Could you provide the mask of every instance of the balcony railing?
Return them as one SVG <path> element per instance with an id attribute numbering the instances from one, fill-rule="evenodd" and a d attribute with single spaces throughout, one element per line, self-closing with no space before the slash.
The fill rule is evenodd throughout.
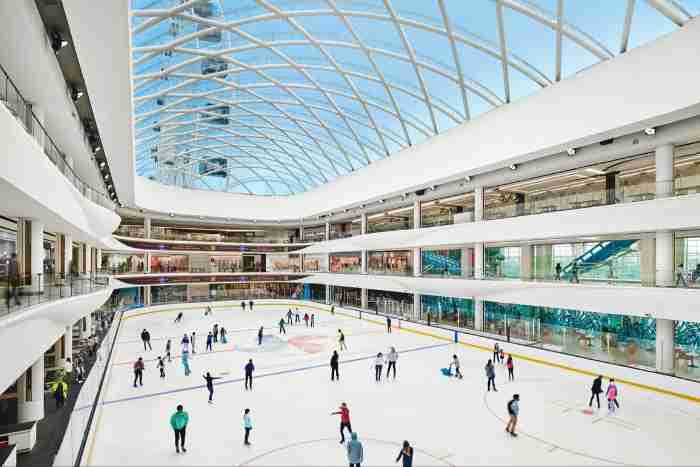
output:
<path id="1" fill-rule="evenodd" d="M 48 158 L 83 196 L 104 207 L 111 210 L 115 210 L 115 203 L 105 194 L 83 182 L 66 161 L 65 157 L 31 109 L 31 105 L 25 100 L 4 69 L 0 65 L 0 101 L 24 128 L 26 132 L 34 138 Z"/>
<path id="2" fill-rule="evenodd" d="M 87 294 L 106 288 L 109 282 L 109 278 L 92 275 L 86 277 L 60 274 L 29 274 L 14 278 L 5 275 L 0 286 L 4 300 L 3 307 L 0 307 L 0 315 L 13 312 L 43 303 L 51 302 L 65 298 Z"/>

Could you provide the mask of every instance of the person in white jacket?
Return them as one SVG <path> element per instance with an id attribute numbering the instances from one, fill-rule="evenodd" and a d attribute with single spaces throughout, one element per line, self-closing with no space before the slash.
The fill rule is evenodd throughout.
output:
<path id="1" fill-rule="evenodd" d="M 378 353 L 375 359 L 375 379 L 376 383 L 381 381 L 382 370 L 384 361 L 384 357 L 382 353 L 380 353 L 382 352 Z"/>
<path id="2" fill-rule="evenodd" d="M 391 370 L 393 369 L 393 378 L 396 379 L 396 363 L 398 359 L 398 354 L 395 348 L 391 347 L 386 357 L 387 369 L 386 377 L 388 378 Z"/>

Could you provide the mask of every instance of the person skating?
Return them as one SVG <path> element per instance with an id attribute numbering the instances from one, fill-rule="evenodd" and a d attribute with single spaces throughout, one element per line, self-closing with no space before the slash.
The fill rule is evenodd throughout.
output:
<path id="1" fill-rule="evenodd" d="M 305 313 L 303 319 L 306 327 L 309 327 L 309 320 L 310 318 L 308 313 Z"/>
<path id="2" fill-rule="evenodd" d="M 511 354 L 509 354 L 506 361 L 506 366 L 508 373 L 508 377 L 509 381 L 513 381 L 514 379 L 514 362 Z"/>
<path id="3" fill-rule="evenodd" d="M 376 355 L 374 363 L 375 371 L 375 381 L 380 383 L 381 379 L 382 371 L 384 360 L 383 354 L 380 352 Z"/>
<path id="4" fill-rule="evenodd" d="M 310 327 L 313 328 L 314 328 L 315 324 L 315 314 L 312 313 L 310 317 Z"/>
<path id="5" fill-rule="evenodd" d="M 246 302 L 244 301 L 242 301 L 241 304 L 242 311 L 245 311 L 246 309 Z"/>
<path id="6" fill-rule="evenodd" d="M 499 361 L 500 351 L 499 344 L 497 343 L 494 344 L 493 353 L 493 362 L 495 363 Z"/>
<path id="7" fill-rule="evenodd" d="M 144 346 L 144 350 L 152 350 L 150 339 L 151 339 L 150 334 L 146 329 L 143 329 L 142 333 L 141 334 L 141 338 L 143 342 Z"/>
<path id="8" fill-rule="evenodd" d="M 451 369 L 453 366 L 455 369 L 455 376 L 460 379 L 464 378 L 461 372 L 461 367 L 460 362 L 456 354 L 454 354 L 452 358 L 452 360 L 449 367 Z"/>
<path id="9" fill-rule="evenodd" d="M 196 352 L 196 344 L 195 346 L 196 340 L 196 333 L 194 330 L 191 334 L 190 340 L 191 346 L 191 350 L 192 354 L 195 354 Z"/>
<path id="10" fill-rule="evenodd" d="M 159 369 L 160 373 L 160 378 L 165 378 L 165 363 L 161 356 L 158 356 L 158 360 L 156 366 Z"/>
<path id="11" fill-rule="evenodd" d="M 487 379 L 487 389 L 490 393 L 491 388 L 493 387 L 494 392 L 498 392 L 495 386 L 495 369 L 491 359 L 489 359 L 485 367 L 485 371 Z"/>
<path id="12" fill-rule="evenodd" d="M 227 333 L 226 329 L 222 326 L 220 329 L 220 339 L 222 344 L 227 344 Z"/>
<path id="13" fill-rule="evenodd" d="M 399 462 L 399 460 L 402 460 L 402 467 L 412 467 L 413 457 L 414 451 L 407 440 L 405 440 L 401 450 L 395 461 L 395 462 Z"/>
<path id="14" fill-rule="evenodd" d="M 218 324 L 214 324 L 212 333 L 213 335 L 213 341 L 214 343 L 218 343 L 219 329 L 219 328 Z"/>
<path id="15" fill-rule="evenodd" d="M 182 352 L 183 351 L 188 351 L 189 353 L 190 341 L 189 336 L 186 334 L 185 333 L 181 341 Z"/>
<path id="16" fill-rule="evenodd" d="M 361 467 L 361 463 L 363 462 L 363 448 L 362 444 L 358 439 L 358 434 L 355 432 L 351 432 L 351 439 L 346 446 L 348 462 L 350 467 Z"/>
<path id="17" fill-rule="evenodd" d="M 190 376 L 191 372 L 189 365 L 189 350 L 185 349 L 184 348 L 181 354 L 181 360 L 184 371 L 185 376 Z"/>
<path id="18" fill-rule="evenodd" d="M 180 323 L 182 320 L 183 316 L 183 312 L 179 312 L 174 321 L 174 325 L 176 323 Z"/>
<path id="19" fill-rule="evenodd" d="M 341 438 L 340 441 L 341 444 L 345 442 L 344 431 L 345 427 L 352 434 L 352 429 L 350 420 L 349 409 L 346 403 L 344 401 L 339 408 L 339 411 L 333 412 L 332 411 L 331 415 L 340 415 L 340 434 Z"/>
<path id="20" fill-rule="evenodd" d="M 208 316 L 212 314 L 212 310 L 211 306 L 207 306 L 205 309 L 204 317 Z"/>
<path id="21" fill-rule="evenodd" d="M 519 412 L 519 400 L 520 398 L 518 394 L 514 394 L 512 399 L 507 403 L 507 410 L 509 418 L 508 422 L 505 429 L 511 436 L 516 437 L 515 428 L 516 428 Z"/>
<path id="22" fill-rule="evenodd" d="M 171 362 L 171 348 L 172 344 L 171 343 L 171 339 L 168 339 L 166 343 L 165 353 L 167 358 L 168 362 Z"/>
<path id="23" fill-rule="evenodd" d="M 206 347 L 205 351 L 212 351 L 213 349 L 213 334 L 210 332 L 209 332 L 206 339 Z"/>
<path id="24" fill-rule="evenodd" d="M 398 359 L 398 354 L 395 348 L 391 346 L 390 350 L 386 356 L 387 368 L 386 377 L 388 378 L 391 370 L 393 369 L 393 379 L 397 378 L 396 377 L 396 363 Z"/>
<path id="25" fill-rule="evenodd" d="M 300 319 L 300 314 L 297 308 L 295 311 L 295 324 L 300 324 L 301 320 Z"/>
<path id="26" fill-rule="evenodd" d="M 390 333 L 392 332 L 392 322 L 391 318 L 387 316 L 386 318 L 387 332 Z"/>
<path id="27" fill-rule="evenodd" d="M 255 369 L 252 358 L 248 360 L 250 361 L 245 365 L 244 369 L 245 377 L 245 390 L 253 390 L 253 373 Z"/>
<path id="28" fill-rule="evenodd" d="M 139 357 L 137 361 L 133 365 L 134 374 L 134 378 L 133 387 L 137 387 L 137 381 L 143 387 L 143 377 L 144 365 L 142 357 Z"/>
<path id="29" fill-rule="evenodd" d="M 244 433 L 244 445 L 249 446 L 252 444 L 249 441 L 250 432 L 251 432 L 253 428 L 252 421 L 250 415 L 250 409 L 246 408 L 244 411 L 243 421 Z"/>
<path id="30" fill-rule="evenodd" d="M 257 336 L 258 340 L 258 345 L 260 345 L 262 344 L 263 336 L 263 326 L 260 326 Z"/>
<path id="31" fill-rule="evenodd" d="M 335 313 L 335 306 L 333 305 L 331 305 L 331 307 L 330 311 L 331 315 L 334 315 Z"/>
<path id="32" fill-rule="evenodd" d="M 331 381 L 334 381 L 335 379 L 339 380 L 339 355 L 338 353 L 335 349 L 330 360 L 331 374 Z"/>
<path id="33" fill-rule="evenodd" d="M 178 405 L 175 412 L 170 419 L 170 425 L 174 431 L 176 452 L 179 453 L 181 449 L 183 453 L 187 451 L 185 445 L 186 428 L 189 421 L 189 417 L 187 412 L 185 412 L 182 405 Z"/>
<path id="34" fill-rule="evenodd" d="M 284 318 L 281 318 L 278 324 L 279 324 L 279 333 L 282 334 L 286 334 L 285 323 L 285 322 Z"/>
<path id="35" fill-rule="evenodd" d="M 293 315 L 291 308 L 289 308 L 287 315 L 287 324 L 291 325 L 289 326 L 293 325 L 292 315 Z"/>
<path id="36" fill-rule="evenodd" d="M 505 356 L 504 349 L 501 347 L 499 350 L 499 362 L 501 365 L 505 364 Z"/>
<path id="37" fill-rule="evenodd" d="M 615 383 L 614 379 L 611 378 L 608 386 L 606 391 L 606 395 L 608 402 L 608 410 L 610 414 L 615 413 L 616 409 L 619 405 L 617 401 L 618 391 L 617 387 Z"/>
<path id="38" fill-rule="evenodd" d="M 593 400 L 595 397 L 597 404 L 597 408 L 600 409 L 600 394 L 603 393 L 602 384 L 603 386 L 603 377 L 604 376 L 600 375 L 594 379 L 591 389 L 591 396 L 589 402 L 589 407 L 592 407 Z"/>
<path id="39" fill-rule="evenodd" d="M 219 379 L 221 379 L 221 377 L 212 377 L 209 371 L 202 377 L 205 379 L 208 392 L 209 392 L 208 403 L 213 403 L 213 394 L 214 390 L 213 381 Z"/>
<path id="40" fill-rule="evenodd" d="M 338 329 L 338 333 L 339 335 L 338 339 L 339 347 L 340 350 L 347 350 L 347 347 L 345 341 L 345 336 L 342 330 Z"/>
<path id="41" fill-rule="evenodd" d="M 249 308 L 251 312 L 253 311 L 253 307 L 254 303 L 253 300 L 250 300 L 249 303 Z"/>

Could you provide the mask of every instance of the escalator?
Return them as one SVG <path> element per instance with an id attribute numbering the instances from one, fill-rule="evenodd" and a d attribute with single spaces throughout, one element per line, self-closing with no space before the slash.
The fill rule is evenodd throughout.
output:
<path id="1" fill-rule="evenodd" d="M 607 262 L 609 260 L 623 253 L 627 252 L 630 248 L 638 240 L 620 240 L 616 241 L 607 241 L 598 243 L 590 249 L 578 257 L 562 268 L 562 277 L 566 279 L 570 278 L 572 269 L 574 264 L 578 264 L 578 275 L 580 276 Z"/>

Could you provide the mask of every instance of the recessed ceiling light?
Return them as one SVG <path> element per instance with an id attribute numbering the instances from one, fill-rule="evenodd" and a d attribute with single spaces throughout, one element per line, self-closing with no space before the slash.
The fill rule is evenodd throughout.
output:
<path id="1" fill-rule="evenodd" d="M 655 134 L 656 133 L 656 129 L 652 127 L 649 127 L 644 129 L 644 133 L 649 136 L 651 136 Z"/>
<path id="2" fill-rule="evenodd" d="M 386 201 L 384 199 L 380 199 L 379 202 L 379 203 L 383 203 Z"/>
<path id="3" fill-rule="evenodd" d="M 105 166 L 107 164 L 103 161 L 99 163 L 99 166 L 102 170 Z"/>
<path id="4" fill-rule="evenodd" d="M 109 173 L 108 175 L 107 173 L 104 177 L 105 180 L 108 180 L 110 177 Z"/>
<path id="5" fill-rule="evenodd" d="M 576 153 L 576 149 L 572 147 L 573 148 L 568 148 L 567 151 L 566 151 L 569 156 L 574 156 Z"/>
<path id="6" fill-rule="evenodd" d="M 466 182 L 470 182 L 472 178 L 472 177 L 468 175 L 469 176 L 465 176 L 464 179 Z"/>
<path id="7" fill-rule="evenodd" d="M 175 217 L 175 214 L 174 213 L 170 213 L 169 216 L 171 217 Z"/>
<path id="8" fill-rule="evenodd" d="M 431 187 L 430 185 L 430 190 L 432 191 L 436 190 L 437 186 L 436 185 L 432 185 Z"/>
<path id="9" fill-rule="evenodd" d="M 518 167 L 517 164 L 512 164 L 509 166 L 510 170 L 514 170 L 513 171 L 517 170 Z"/>

